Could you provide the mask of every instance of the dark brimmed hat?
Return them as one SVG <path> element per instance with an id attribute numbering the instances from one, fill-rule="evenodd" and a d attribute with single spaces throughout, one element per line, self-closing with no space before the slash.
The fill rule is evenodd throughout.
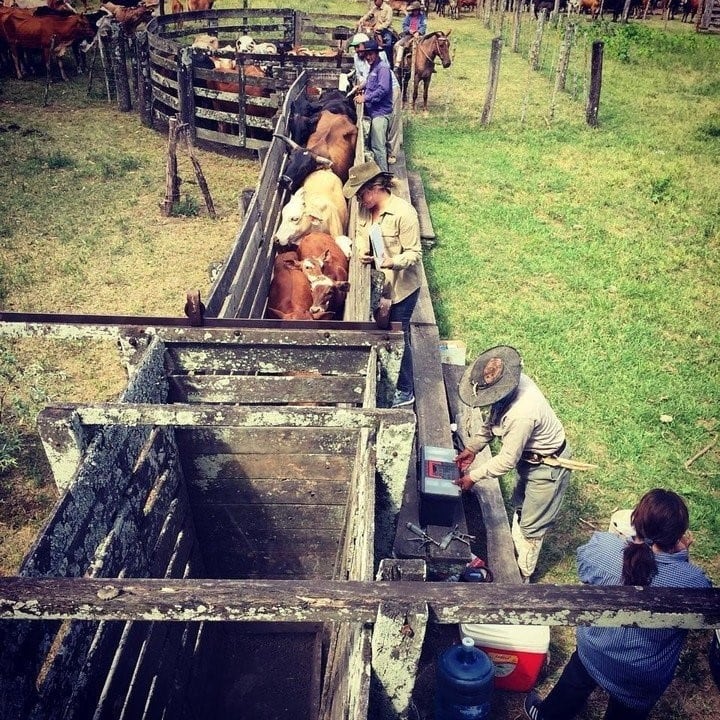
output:
<path id="1" fill-rule="evenodd" d="M 383 176 L 392 177 L 392 173 L 383 172 L 374 160 L 350 167 L 347 181 L 343 187 L 343 193 L 346 198 L 350 199 L 359 191 L 361 187 L 379 176 Z"/>
<path id="2" fill-rule="evenodd" d="M 522 360 L 517 350 L 509 346 L 497 346 L 482 353 L 466 370 L 461 379 L 458 392 L 462 401 L 467 405 L 473 407 L 489 406 L 503 399 L 518 387 L 522 366 Z"/>
<path id="3" fill-rule="evenodd" d="M 380 48 L 376 40 L 372 39 L 368 41 L 362 43 L 364 51 L 372 51 L 379 52 Z"/>
<path id="4" fill-rule="evenodd" d="M 407 5 L 407 11 L 409 12 L 415 10 L 423 10 L 422 6 L 420 2 L 415 1 Z"/>

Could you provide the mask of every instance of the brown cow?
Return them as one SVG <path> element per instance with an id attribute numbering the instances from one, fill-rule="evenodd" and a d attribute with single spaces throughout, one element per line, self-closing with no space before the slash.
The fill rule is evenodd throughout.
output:
<path id="1" fill-rule="evenodd" d="M 335 281 L 344 281 L 348 280 L 349 259 L 330 234 L 322 232 L 311 232 L 301 237 L 297 243 L 297 256 L 301 263 L 308 261 L 314 262 L 324 275 Z"/>
<path id="2" fill-rule="evenodd" d="M 319 320 L 332 319 L 333 313 L 322 311 L 315 314 L 310 312 L 313 305 L 313 295 L 310 283 L 300 267 L 296 252 L 285 252 L 276 256 L 273 271 L 273 275 L 268 293 L 267 316 L 287 320 Z"/>
<path id="3" fill-rule="evenodd" d="M 146 23 L 152 18 L 153 9 L 140 5 L 133 7 L 127 7 L 115 4 L 111 2 L 106 2 L 101 5 L 101 9 L 113 17 L 123 28 L 126 34 L 130 35 L 134 33 L 141 24 Z"/>
<path id="4" fill-rule="evenodd" d="M 48 74 L 50 76 L 51 45 L 53 49 L 53 55 L 57 60 L 61 76 L 64 81 L 68 81 L 61 58 L 74 43 L 83 39 L 90 40 L 95 36 L 86 17 L 78 14 L 58 15 L 52 14 L 39 17 L 26 15 L 27 10 L 12 10 L 3 12 L 0 21 L 2 28 L 2 37 L 6 40 L 12 55 L 18 79 L 23 77 L 18 55 L 18 48 L 41 50 Z"/>

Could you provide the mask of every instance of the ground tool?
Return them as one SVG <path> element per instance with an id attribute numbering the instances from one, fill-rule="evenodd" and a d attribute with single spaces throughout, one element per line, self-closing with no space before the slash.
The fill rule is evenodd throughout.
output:
<path id="1" fill-rule="evenodd" d="M 407 540 L 420 542 L 422 547 L 430 544 L 434 544 L 441 548 L 440 543 L 428 534 L 420 527 L 410 522 L 406 522 L 406 526 L 413 534 L 417 536 L 416 538 L 407 538 Z"/>
<path id="2" fill-rule="evenodd" d="M 445 550 L 449 546 L 452 541 L 457 540 L 469 546 L 470 548 L 470 541 L 476 539 L 476 536 L 471 535 L 459 532 L 458 525 L 455 525 L 453 529 L 444 536 L 441 540 L 439 546 L 441 550 Z"/>

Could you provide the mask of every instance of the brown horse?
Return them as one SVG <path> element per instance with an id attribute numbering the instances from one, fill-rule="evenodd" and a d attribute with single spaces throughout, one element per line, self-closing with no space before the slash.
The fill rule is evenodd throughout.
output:
<path id="1" fill-rule="evenodd" d="M 417 42 L 414 49 L 415 62 L 414 67 L 414 79 L 412 101 L 412 109 L 415 110 L 420 81 L 423 81 L 423 110 L 427 110 L 428 91 L 431 78 L 434 71 L 435 58 L 440 58 L 443 68 L 447 68 L 451 65 L 449 32 L 445 33 L 438 31 L 426 35 Z M 406 52 L 402 63 L 396 70 L 402 89 L 402 97 L 403 103 L 407 103 L 407 93 L 409 80 L 411 73 L 411 52 Z"/>

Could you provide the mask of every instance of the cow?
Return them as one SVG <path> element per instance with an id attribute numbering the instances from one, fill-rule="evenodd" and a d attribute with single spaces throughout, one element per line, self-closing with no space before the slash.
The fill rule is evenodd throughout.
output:
<path id="1" fill-rule="evenodd" d="M 477 6 L 477 0 L 457 0 L 458 11 L 469 10 L 476 10 Z"/>
<path id="2" fill-rule="evenodd" d="M 187 0 L 187 5 L 188 11 L 199 11 L 212 10 L 215 0 Z"/>
<path id="3" fill-rule="evenodd" d="M 354 125 L 357 121 L 355 103 L 339 90 L 333 89 L 322 93 L 312 101 L 307 95 L 311 88 L 307 88 L 306 93 L 300 96 L 291 102 L 290 113 L 288 127 L 291 139 L 300 145 L 305 146 L 309 138 L 316 129 L 321 113 L 325 111 L 347 116 Z"/>
<path id="4" fill-rule="evenodd" d="M 330 168 L 344 183 L 347 179 L 349 169 L 353 163 L 358 132 L 358 128 L 348 117 L 323 110 L 318 121 L 317 127 L 308 140 L 306 147 L 302 147 L 286 136 L 278 135 L 286 144 L 290 150 L 288 160 L 278 182 L 280 186 L 293 192 L 298 189 L 309 175 L 320 167 Z"/>
<path id="5" fill-rule="evenodd" d="M 318 270 L 333 281 L 344 281 L 348 280 L 349 258 L 330 233 L 312 231 L 302 236 L 296 243 L 296 249 L 298 257 L 310 279 L 310 274 L 317 274 Z"/>
<path id="6" fill-rule="evenodd" d="M 35 15 L 27 16 L 23 10 L 11 11 L 2 13 L 2 37 L 7 41 L 15 66 L 18 79 L 22 79 L 23 75 L 20 65 L 18 53 L 19 48 L 41 50 L 48 75 L 50 77 L 51 47 L 54 56 L 57 60 L 61 76 L 64 81 L 68 80 L 61 59 L 68 49 L 77 41 L 85 40 L 90 41 L 94 37 L 94 33 L 86 17 L 78 14 L 58 14 L 54 13 L 37 17 Z"/>
<path id="7" fill-rule="evenodd" d="M 100 9 L 104 11 L 114 18 L 121 26 L 127 35 L 132 35 L 142 23 L 147 23 L 151 18 L 153 13 L 152 9 L 143 5 L 137 5 L 132 7 L 128 7 L 111 2 L 106 2 L 100 5 Z"/>
<path id="8" fill-rule="evenodd" d="M 301 269 L 295 252 L 286 252 L 277 254 L 274 262 L 273 273 L 269 290 L 266 316 L 287 320 L 319 320 L 332 319 L 333 313 L 329 311 L 320 311 L 313 315 L 310 310 L 313 306 L 313 295 L 309 280 Z"/>
<path id="9" fill-rule="evenodd" d="M 308 176 L 303 187 L 294 193 L 283 208 L 281 214 L 281 222 L 275 234 L 275 242 L 281 245 L 297 242 L 301 237 L 309 232 L 326 232 L 335 237 L 346 233 L 348 212 L 346 202 L 342 192 L 342 182 L 335 174 L 327 170 L 318 170 Z"/>

